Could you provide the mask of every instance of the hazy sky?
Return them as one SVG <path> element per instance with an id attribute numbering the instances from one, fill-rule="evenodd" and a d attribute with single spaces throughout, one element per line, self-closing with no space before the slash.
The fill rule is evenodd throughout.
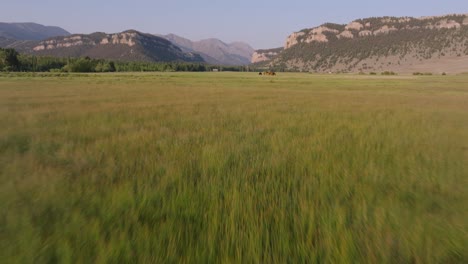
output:
<path id="1" fill-rule="evenodd" d="M 226 1 L 204 0 L 173 0 L 167 1 L 153 0 L 111 1 L 89 0 L 0 0 L 0 22 L 34 22 L 42 24 L 59 26 L 73 33 L 89 33 L 100 31 L 111 33 L 132 29 L 150 33 L 163 34 L 172 33 L 195 40 L 213 37 L 227 42 L 244 41 L 256 48 L 270 48 L 282 46 L 286 38 L 290 33 L 327 22 L 346 23 L 354 19 L 376 16 L 424 16 L 457 13 L 468 13 L 468 0 L 407 0 L 363 1 L 327 0 L 323 1 L 291 0 L 244 0 Z"/>

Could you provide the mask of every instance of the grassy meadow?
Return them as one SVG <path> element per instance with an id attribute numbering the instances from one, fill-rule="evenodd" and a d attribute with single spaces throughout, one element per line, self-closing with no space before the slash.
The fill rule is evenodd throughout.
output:
<path id="1" fill-rule="evenodd" d="M 270 77 L 249 73 L 143 73 L 139 74 L 30 75 L 26 74 L 0 74 L 0 258 L 3 263 L 468 263 L 468 102 L 468 76 L 373 76 L 286 74 Z"/>

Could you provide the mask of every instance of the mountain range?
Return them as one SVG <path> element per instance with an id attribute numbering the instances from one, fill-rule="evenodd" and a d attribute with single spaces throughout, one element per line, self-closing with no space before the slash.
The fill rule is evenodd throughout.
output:
<path id="1" fill-rule="evenodd" d="M 34 23 L 0 23 L 0 37 L 5 39 L 22 40 L 42 40 L 50 37 L 63 36 L 67 36 L 71 34 L 69 32 L 59 27 L 51 26 L 46 26 Z"/>
<path id="2" fill-rule="evenodd" d="M 255 51 L 252 47 L 245 43 L 241 42 L 236 42 L 227 44 L 218 39 L 211 38 L 199 41 L 194 41 L 172 34 L 167 35 L 161 35 L 161 37 L 165 38 L 181 48 L 183 50 L 189 52 L 195 52 L 200 54 L 206 62 L 211 64 L 232 65 L 247 65 L 251 63 L 251 58 Z"/>
<path id="3" fill-rule="evenodd" d="M 112 34 L 108 34 L 99 32 L 91 34 L 71 34 L 67 31 L 58 27 L 49 27 L 32 23 L 0 23 L 0 47 L 17 49 L 19 52 L 41 56 L 74 57 L 88 56 L 94 58 L 111 59 L 125 61 L 146 61 L 150 62 L 167 61 L 206 62 L 211 64 L 228 65 L 248 65 L 255 50 L 246 43 L 238 42 L 227 44 L 220 40 L 214 38 L 198 41 L 193 41 L 173 34 L 165 35 L 157 35 L 147 34 L 132 30 Z"/>
<path id="4" fill-rule="evenodd" d="M 14 48 L 23 53 L 43 56 L 74 57 L 87 56 L 97 58 L 126 61 L 139 61 L 156 62 L 165 61 L 206 62 L 211 64 L 228 65 L 246 65 L 252 63 L 255 68 L 297 71 L 320 72 L 376 72 L 380 71 L 411 72 L 442 72 L 455 73 L 468 71 L 468 14 L 455 14 L 449 15 L 414 18 L 415 17 L 376 17 L 357 19 L 346 24 L 326 23 L 316 27 L 308 28 L 293 33 L 288 36 L 283 47 L 255 51 L 247 44 L 240 42 L 227 44 L 217 39 L 194 41 L 173 34 L 165 35 L 154 35 L 132 30 L 111 34 L 104 33 L 82 34 L 72 34 L 60 27 L 50 27 L 32 23 L 0 23 L 0 47 Z"/>
<path id="5" fill-rule="evenodd" d="M 286 70 L 318 72 L 361 72 L 384 71 L 407 72 L 468 72 L 468 14 L 449 15 L 416 18 L 412 17 L 376 17 L 354 20 L 347 24 L 326 23 L 316 27 L 304 29 L 288 36 L 283 47 L 268 50 L 257 50 L 252 57 L 252 61 L 256 66 Z"/>
<path id="6" fill-rule="evenodd" d="M 120 33 L 108 34 L 99 32 L 91 34 L 75 34 L 67 36 L 60 36 L 38 41 L 16 41 L 8 43 L 8 41 L 3 42 L 8 47 L 14 48 L 20 52 L 40 56 L 71 57 L 88 57 L 100 59 L 107 59 L 125 61 L 167 62 L 172 61 L 199 62 L 205 62 L 199 54 L 183 51 L 178 47 L 166 39 L 149 34 L 142 33 L 134 30 L 129 30 Z M 2 42 L 0 38 L 0 46 Z"/>

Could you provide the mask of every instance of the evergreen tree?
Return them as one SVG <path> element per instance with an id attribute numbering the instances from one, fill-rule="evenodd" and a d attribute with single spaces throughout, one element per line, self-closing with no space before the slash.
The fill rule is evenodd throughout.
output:
<path id="1" fill-rule="evenodd" d="M 16 50 L 10 48 L 6 49 L 1 49 L 0 47 L 0 66 L 2 66 L 1 70 L 8 71 L 16 71 L 20 69 L 20 62 L 18 58 L 19 54 Z"/>

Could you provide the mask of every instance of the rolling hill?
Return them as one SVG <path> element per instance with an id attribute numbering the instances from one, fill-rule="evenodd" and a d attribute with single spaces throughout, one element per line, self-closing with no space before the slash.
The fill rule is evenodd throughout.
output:
<path id="1" fill-rule="evenodd" d="M 20 40 L 41 40 L 46 39 L 51 37 L 62 36 L 67 36 L 71 34 L 69 32 L 59 27 L 51 26 L 45 26 L 40 24 L 34 23 L 0 23 L 0 37 L 5 39 Z"/>
<path id="2" fill-rule="evenodd" d="M 288 70 L 319 72 L 359 72 L 382 71 L 409 72 L 421 71 L 438 72 L 468 72 L 468 14 L 416 18 L 410 17 L 379 17 L 360 19 L 353 21 L 346 25 L 327 23 L 317 27 L 305 29 L 290 35 L 286 40 L 283 48 L 257 51 L 252 58 L 252 62 L 259 66 Z"/>

